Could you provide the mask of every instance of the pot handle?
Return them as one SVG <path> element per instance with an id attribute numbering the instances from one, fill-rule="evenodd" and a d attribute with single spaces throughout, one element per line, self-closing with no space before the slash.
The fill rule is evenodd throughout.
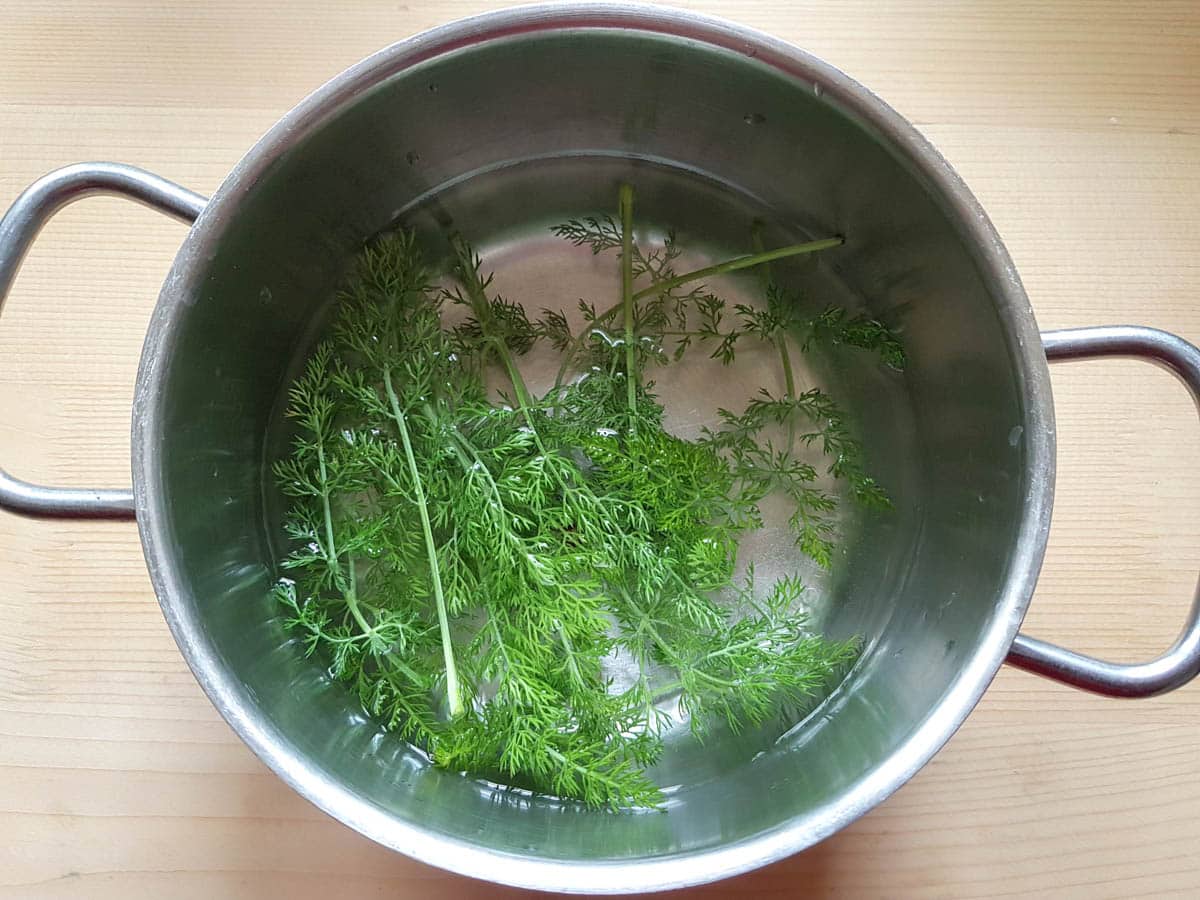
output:
<path id="1" fill-rule="evenodd" d="M 56 170 L 35 181 L 15 201 L 0 221 L 0 312 L 25 255 L 37 235 L 48 220 L 63 207 L 82 198 L 98 194 L 123 196 L 189 224 L 197 218 L 207 202 L 205 198 L 148 172 L 131 166 L 102 162 L 70 165 Z M 135 514 L 132 491 L 44 487 L 20 480 L 0 469 L 0 509 L 37 517 L 73 517 L 128 518 Z"/>
<path id="2" fill-rule="evenodd" d="M 1008 654 L 1007 662 L 1019 668 L 1083 689 L 1108 696 L 1140 698 L 1166 693 L 1183 685 L 1200 674 L 1200 593 L 1196 594 L 1182 631 L 1173 645 L 1155 660 L 1138 664 L 1115 664 L 1077 653 L 1025 635 L 1018 635 Z M 1200 349 L 1179 337 L 1157 329 L 1134 326 L 1107 326 L 1053 331 L 1042 334 L 1046 355 L 1050 362 L 1115 356 L 1146 360 L 1166 368 L 1182 381 L 1200 408 Z"/>

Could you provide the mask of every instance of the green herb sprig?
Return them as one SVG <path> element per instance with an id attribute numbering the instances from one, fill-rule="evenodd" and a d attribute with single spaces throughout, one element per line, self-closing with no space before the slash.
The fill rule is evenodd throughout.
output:
<path id="1" fill-rule="evenodd" d="M 659 250 L 643 251 L 634 239 L 633 189 L 621 187 L 617 221 L 604 216 L 568 222 L 554 230 L 572 243 L 620 253 L 621 301 L 600 313 L 582 302 L 586 327 L 574 334 L 560 310 L 531 320 L 523 306 L 499 296 L 468 243 L 451 238 L 451 289 L 440 288 L 412 232 L 397 231 L 366 246 L 338 300 L 335 324 L 289 392 L 288 415 L 297 430 L 291 453 L 274 467 L 281 489 L 292 499 L 284 526 L 293 544 L 274 592 L 304 653 L 326 659 L 331 677 L 349 684 L 372 717 L 427 750 L 434 763 L 604 807 L 655 806 L 662 796 L 645 771 L 659 758 L 672 700 L 701 739 L 717 720 L 735 729 L 762 722 L 783 704 L 800 704 L 813 697 L 856 656 L 855 642 L 833 642 L 809 631 L 800 604 L 804 586 L 795 575 L 758 586 L 751 566 L 736 580 L 738 541 L 764 520 L 758 505 L 772 493 L 790 498 L 798 547 L 825 566 L 831 562 L 835 501 L 801 453 L 818 450 L 857 500 L 883 507 L 887 496 L 865 473 L 860 453 L 830 397 L 794 386 L 786 334 L 796 323 L 782 292 L 767 282 L 767 312 L 737 306 L 732 314 L 702 283 L 716 276 L 838 246 L 835 238 L 750 254 L 680 275 L 673 235 Z M 753 338 L 775 342 L 787 373 L 785 395 L 760 394 L 739 415 L 721 411 L 722 426 L 690 442 L 670 433 L 644 368 L 709 342 L 721 362 L 732 362 L 740 341 Z M 903 357 L 894 335 L 882 325 L 825 312 L 806 337 L 876 350 L 892 365 Z M 541 342 L 563 354 L 556 385 L 539 397 L 524 383 L 519 359 Z M 618 688 L 607 673 L 618 655 L 633 662 L 632 684 Z M 763 435 L 781 423 L 793 429 L 786 446 L 776 447 Z M 466 321 L 450 328 L 443 319 L 446 304 L 464 307 Z M 494 373 L 508 382 L 499 399 L 484 386 Z"/>

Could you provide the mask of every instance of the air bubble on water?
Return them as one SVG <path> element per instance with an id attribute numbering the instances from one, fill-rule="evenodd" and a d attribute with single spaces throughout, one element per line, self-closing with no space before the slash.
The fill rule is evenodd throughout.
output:
<path id="1" fill-rule="evenodd" d="M 624 338 L 613 336 L 603 329 L 599 328 L 594 328 L 589 332 L 590 336 L 599 338 L 611 347 L 619 347 L 624 345 Z"/>

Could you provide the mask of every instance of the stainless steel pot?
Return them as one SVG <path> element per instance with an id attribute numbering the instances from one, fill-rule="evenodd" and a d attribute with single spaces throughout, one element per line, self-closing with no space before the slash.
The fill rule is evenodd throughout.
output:
<path id="1" fill-rule="evenodd" d="M 840 829 L 895 791 L 937 751 L 969 713 L 1003 661 L 1102 694 L 1143 697 L 1177 688 L 1200 672 L 1200 606 L 1193 604 L 1180 639 L 1162 657 L 1141 665 L 1109 664 L 1018 634 L 1044 554 L 1054 481 L 1054 418 L 1046 360 L 1128 355 L 1165 365 L 1200 397 L 1200 351 L 1169 333 L 1128 326 L 1039 333 L 1026 295 L 1000 239 L 970 193 L 938 153 L 899 115 L 841 72 L 784 43 L 723 22 L 651 8 L 588 5 L 525 8 L 459 22 L 394 45 L 338 76 L 284 117 L 240 162 L 210 201 L 129 166 L 87 163 L 53 172 L 27 189 L 0 222 L 0 300 L 42 223 L 63 205 L 95 193 L 120 194 L 192 224 L 161 292 L 145 343 L 133 411 L 133 492 L 45 489 L 0 473 L 0 507 L 43 516 L 137 516 L 153 585 L 179 647 L 214 704 L 247 744 L 303 796 L 363 834 L 425 862 L 477 877 L 542 889 L 597 893 L 669 888 L 719 879 L 795 853 Z M 418 201 L 477 172 L 583 154 L 684 169 L 769 207 L 778 221 L 804 223 L 849 237 L 835 264 L 842 280 L 874 310 L 900 316 L 911 361 L 895 399 L 861 385 L 849 390 L 873 460 L 896 499 L 897 515 L 855 541 L 828 627 L 866 634 L 868 650 L 851 676 L 819 711 L 753 759 L 701 754 L 683 767 L 665 814 L 601 813 L 546 798 L 522 796 L 432 768 L 410 746 L 363 723 L 352 702 L 291 648 L 266 595 L 275 567 L 263 461 L 280 389 L 351 249 Z M 534 178 L 520 196 L 485 198 L 476 207 L 502 220 L 538 222 L 559 211 L 557 198 Z M 610 202 L 604 185 L 595 188 L 596 207 Z"/>

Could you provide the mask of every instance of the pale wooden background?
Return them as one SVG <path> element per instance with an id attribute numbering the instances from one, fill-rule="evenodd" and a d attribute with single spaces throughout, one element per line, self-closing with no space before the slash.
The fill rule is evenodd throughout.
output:
<path id="1" fill-rule="evenodd" d="M 521 895 L 436 872 L 377 847 L 312 809 L 260 765 L 216 715 L 184 666 L 151 595 L 132 523 L 40 523 L 0 515 L 0 894 L 13 897 L 515 897 Z M 1157 325 L 1200 342 L 1200 7 L 1193 3 L 819 2 L 713 0 L 678 4 L 737 19 L 803 45 L 873 87 L 919 126 L 960 170 L 996 221 L 1022 273 L 1043 327 L 1129 322 Z M 1053 893 L 1063 896 L 1200 896 L 1200 683 L 1161 700 L 1103 701 L 1006 669 L 958 736 L 909 786 L 847 831 L 796 859 L 698 893 L 721 896 L 966 897 Z M 0 205 L 46 169 L 81 159 L 113 159 L 140 165 L 208 193 L 254 139 L 310 89 L 383 44 L 437 23 L 502 4 L 464 0 L 432 2 L 80 3 L 0 2 Z M 1029 630 L 1123 660 L 1149 656 L 1173 638 L 1200 569 L 1200 434 L 1191 405 L 1168 375 L 1138 364 L 1113 362 L 1056 368 L 1061 486 L 1049 554 Z M 65 211 L 37 243 L 0 322 L 0 462 L 21 477 L 78 485 L 128 483 L 128 408 L 141 336 L 183 227 L 128 204 L 96 199 Z"/>

